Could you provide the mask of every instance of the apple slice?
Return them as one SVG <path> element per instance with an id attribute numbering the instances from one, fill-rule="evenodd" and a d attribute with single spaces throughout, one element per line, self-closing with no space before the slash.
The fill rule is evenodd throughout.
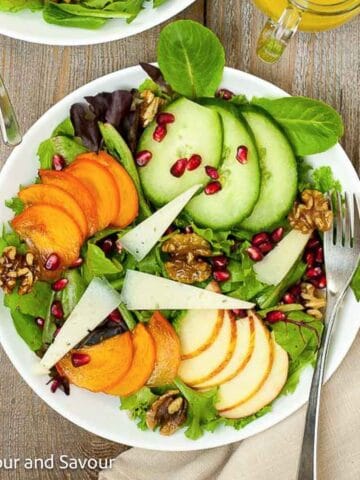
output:
<path id="1" fill-rule="evenodd" d="M 224 310 L 188 310 L 183 318 L 182 317 L 178 333 L 181 345 L 181 359 L 184 360 L 192 358 L 198 355 L 211 346 L 216 339 L 223 324 L 224 314 Z M 220 290 L 218 284 L 214 281 L 209 283 L 206 289 L 219 294 Z"/>
<path id="2" fill-rule="evenodd" d="M 216 375 L 208 380 L 193 386 L 197 389 L 205 389 L 214 387 L 229 381 L 241 372 L 247 365 L 252 355 L 254 348 L 254 341 L 255 337 L 254 326 L 254 321 L 251 315 L 250 317 L 243 318 L 236 321 L 237 335 L 235 349 L 230 361 L 224 369 Z"/>
<path id="3" fill-rule="evenodd" d="M 216 375 L 224 369 L 230 361 L 234 351 L 236 343 L 236 333 L 237 335 L 236 323 L 233 317 L 229 315 L 229 311 L 224 311 L 224 322 L 216 339 L 208 349 L 194 357 L 181 362 L 179 370 L 179 377 L 189 386 L 197 385 L 210 379 Z"/>
<path id="4" fill-rule="evenodd" d="M 286 351 L 273 340 L 274 348 L 274 356 L 273 365 L 270 373 L 265 382 L 257 393 L 251 397 L 244 403 L 230 410 L 221 411 L 221 415 L 228 418 L 235 418 L 235 419 L 249 416 L 254 414 L 269 404 L 278 396 L 286 382 L 288 373 L 289 359 Z"/>
<path id="5" fill-rule="evenodd" d="M 236 376 L 231 380 L 219 386 L 219 391 L 218 400 L 216 407 L 220 412 L 234 408 L 248 400 L 252 396 L 262 387 L 270 372 L 273 360 L 273 345 L 270 339 L 270 334 L 263 322 L 253 313 L 249 314 L 253 316 L 255 327 L 255 344 L 253 352 L 249 361 L 244 369 Z"/>
<path id="6" fill-rule="evenodd" d="M 259 262 L 255 263 L 253 267 L 257 277 L 262 282 L 271 285 L 278 285 L 285 277 L 302 253 L 307 243 L 311 236 L 311 233 L 305 234 L 297 230 L 292 230 L 281 240 L 271 252 L 267 254 L 265 258 Z"/>
<path id="7" fill-rule="evenodd" d="M 155 343 L 156 354 L 155 365 L 147 384 L 152 387 L 162 386 L 171 384 L 174 380 L 177 374 L 180 363 L 180 341 L 172 325 L 160 312 L 156 311 L 151 318 L 147 326 L 150 333 Z"/>

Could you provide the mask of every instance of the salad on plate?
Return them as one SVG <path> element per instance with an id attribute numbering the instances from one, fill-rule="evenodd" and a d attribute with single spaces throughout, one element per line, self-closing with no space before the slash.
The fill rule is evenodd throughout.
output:
<path id="1" fill-rule="evenodd" d="M 26 10 L 35 12 L 40 11 L 45 22 L 50 24 L 67 27 L 83 28 L 92 30 L 100 28 L 107 23 L 108 19 L 123 19 L 129 22 L 133 21 L 145 7 L 150 8 L 157 8 L 168 0 L 0 0 L 0 12 L 6 12 L 15 13 Z"/>
<path id="2" fill-rule="evenodd" d="M 303 157 L 325 151 L 336 144 L 343 132 L 341 117 L 328 105 L 305 97 L 249 98 L 221 87 L 226 55 L 220 42 L 210 30 L 192 21 L 176 21 L 162 30 L 158 45 L 158 65 L 141 64 L 149 78 L 128 90 L 99 93 L 71 106 L 69 114 L 38 147 L 39 174 L 31 185 L 20 185 L 17 196 L 6 201 L 15 214 L 0 237 L 0 284 L 16 330 L 37 357 L 38 370 L 49 375 L 49 388 L 56 394 L 71 394 L 72 387 L 119 397 L 120 409 L 126 410 L 139 427 L 170 435 L 183 427 L 186 436 L 194 440 L 222 425 L 238 429 L 268 413 L 278 397 L 295 391 L 303 369 L 315 362 L 323 328 L 326 278 L 321 234 L 331 228 L 333 214 L 329 205 L 329 195 L 338 209 L 342 201 L 341 186 L 327 165 L 313 169 Z M 352 285 L 356 297 L 360 299 L 360 274 L 356 272 Z"/>

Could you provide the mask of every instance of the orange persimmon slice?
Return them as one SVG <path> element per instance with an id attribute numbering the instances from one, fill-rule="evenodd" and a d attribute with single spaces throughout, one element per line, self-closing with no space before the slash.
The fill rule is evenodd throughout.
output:
<path id="1" fill-rule="evenodd" d="M 105 167 L 113 176 L 119 192 L 120 200 L 120 207 L 117 215 L 113 218 L 112 223 L 113 226 L 124 228 L 131 224 L 135 220 L 138 215 L 139 209 L 139 201 L 137 189 L 131 177 L 123 166 L 114 158 L 104 151 L 100 151 L 98 154 L 94 152 L 89 152 L 82 154 L 77 157 L 77 160 L 84 159 L 95 161 Z"/>
<path id="2" fill-rule="evenodd" d="M 130 331 L 119 335 L 115 336 L 96 345 L 74 350 L 65 356 L 56 366 L 59 373 L 67 378 L 70 383 L 93 392 L 103 392 L 112 385 L 116 384 L 127 372 L 131 365 L 133 357 L 133 345 Z M 79 367 L 74 367 L 72 360 L 72 353 L 84 354 L 89 355 L 90 359 L 89 363 Z"/>
<path id="3" fill-rule="evenodd" d="M 156 360 L 153 372 L 147 383 L 147 385 L 154 387 L 171 384 L 177 374 L 180 365 L 181 355 L 180 341 L 172 325 L 160 312 L 156 311 L 151 318 L 148 324 L 149 331 L 155 341 L 156 355 Z"/>
<path id="4" fill-rule="evenodd" d="M 35 252 L 40 258 L 42 268 L 51 254 L 56 254 L 59 258 L 60 263 L 59 270 L 66 268 L 79 258 L 80 250 L 83 240 L 82 233 L 78 225 L 68 213 L 60 207 L 44 204 L 39 204 L 28 207 L 11 221 L 12 228 L 25 240 L 31 250 Z M 48 272 L 51 278 L 57 275 L 55 272 Z M 47 273 L 44 269 L 42 277 L 47 279 Z"/>
<path id="5" fill-rule="evenodd" d="M 133 338 L 134 352 L 133 361 L 130 368 L 123 378 L 110 389 L 106 389 L 105 393 L 118 396 L 129 396 L 141 389 L 147 382 L 154 368 L 156 355 L 155 344 L 151 335 L 144 324 L 138 324 L 135 328 L 133 334 Z"/>
<path id="6" fill-rule="evenodd" d="M 78 225 L 82 233 L 83 239 L 85 239 L 88 233 L 87 221 L 84 213 L 73 196 L 62 189 L 54 185 L 35 184 L 20 190 L 18 197 L 27 205 L 47 204 L 61 207 L 67 214 L 73 218 Z"/>
<path id="7" fill-rule="evenodd" d="M 109 226 L 119 211 L 120 201 L 119 193 L 114 179 L 111 173 L 103 166 L 90 160 L 83 159 L 77 160 L 77 159 L 65 170 L 79 180 L 88 188 L 96 202 L 98 221 L 98 226 L 97 230 L 100 231 Z"/>
<path id="8" fill-rule="evenodd" d="M 97 230 L 97 224 L 98 226 L 96 203 L 88 189 L 78 179 L 64 171 L 45 170 L 39 170 L 39 175 L 43 184 L 56 186 L 73 196 L 76 201 L 86 216 L 88 227 L 88 233 L 91 237 Z"/>

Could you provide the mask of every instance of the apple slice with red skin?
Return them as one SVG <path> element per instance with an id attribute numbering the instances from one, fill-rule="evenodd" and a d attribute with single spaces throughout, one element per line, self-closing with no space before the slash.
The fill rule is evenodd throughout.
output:
<path id="1" fill-rule="evenodd" d="M 153 387 L 167 385 L 171 384 L 177 375 L 181 359 L 180 354 L 180 341 L 173 327 L 170 323 L 160 312 L 156 311 L 151 318 L 148 324 L 148 329 L 154 340 L 156 351 L 156 359 L 154 369 L 146 385 Z"/>

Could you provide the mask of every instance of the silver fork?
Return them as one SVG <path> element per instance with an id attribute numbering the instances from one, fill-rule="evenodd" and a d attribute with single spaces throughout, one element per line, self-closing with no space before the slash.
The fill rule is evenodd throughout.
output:
<path id="1" fill-rule="evenodd" d="M 0 75 L 0 128 L 5 145 L 15 146 L 22 142 L 22 138 L 19 127 L 14 110 L 11 103 L 10 99 L 3 81 Z"/>
<path id="2" fill-rule="evenodd" d="M 306 417 L 304 433 L 297 478 L 299 480 L 317 480 L 317 451 L 318 425 L 321 389 L 324 377 L 326 358 L 329 347 L 332 329 L 335 322 L 336 314 L 358 264 L 360 256 L 360 217 L 358 201 L 355 195 L 351 196 L 345 193 L 345 202 L 343 206 L 340 194 L 336 195 L 336 212 L 330 199 L 331 207 L 334 213 L 334 219 L 333 228 L 324 234 L 324 249 L 327 278 L 327 303 L 324 330 L 319 349 L 317 361 L 312 381 Z"/>

